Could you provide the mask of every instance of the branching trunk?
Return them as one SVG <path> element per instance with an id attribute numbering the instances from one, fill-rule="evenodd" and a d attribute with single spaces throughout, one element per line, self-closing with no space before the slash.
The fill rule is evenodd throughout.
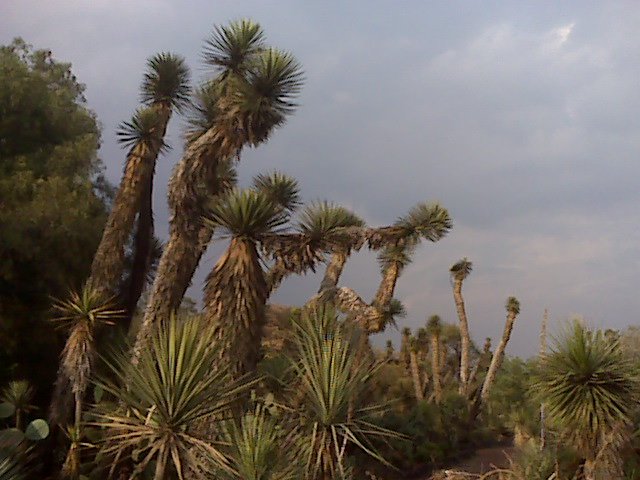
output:
<path id="1" fill-rule="evenodd" d="M 482 388 L 481 397 L 482 402 L 486 402 L 490 394 L 491 389 L 494 383 L 498 371 L 502 364 L 504 357 L 506 347 L 511 335 L 511 334 L 516 317 L 516 312 L 508 312 L 502 337 L 500 343 L 494 353 Z"/>
<path id="2" fill-rule="evenodd" d="M 457 311 L 459 322 L 461 338 L 460 367 L 460 378 L 459 393 L 466 396 L 469 383 L 469 355 L 471 342 L 464 301 L 462 295 L 462 279 L 455 278 L 453 293 Z"/>
<path id="3" fill-rule="evenodd" d="M 163 144 L 163 141 L 171 114 L 170 107 L 160 107 L 159 113 L 161 117 L 157 136 L 147 144 L 139 144 L 132 149 L 128 156 L 123 176 L 100 242 L 92 263 L 89 282 L 102 293 L 108 296 L 116 294 L 115 290 L 124 271 L 125 265 L 125 248 L 132 231 L 136 215 L 139 211 L 145 190 L 152 180 L 156 161 Z"/>
<path id="4" fill-rule="evenodd" d="M 387 309 L 391 302 L 400 272 L 400 265 L 396 262 L 394 262 L 386 268 L 385 268 L 382 279 L 373 301 L 372 305 L 381 310 Z"/>
<path id="5" fill-rule="evenodd" d="M 318 293 L 331 288 L 336 288 L 337 286 L 347 260 L 347 252 L 339 251 L 332 254 L 319 288 Z"/>

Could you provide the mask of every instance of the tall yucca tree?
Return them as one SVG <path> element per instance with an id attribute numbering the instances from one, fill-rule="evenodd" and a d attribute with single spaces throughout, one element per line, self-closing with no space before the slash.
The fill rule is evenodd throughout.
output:
<path id="1" fill-rule="evenodd" d="M 210 329 L 204 325 L 199 317 L 177 319 L 174 315 L 160 323 L 152 333 L 151 340 L 135 365 L 131 363 L 129 354 L 125 352 L 115 354 L 113 360 L 106 361 L 113 378 L 127 378 L 127 384 L 109 379 L 97 382 L 118 403 L 115 408 L 106 403 L 99 407 L 97 425 L 103 433 L 101 448 L 103 454 L 114 459 L 108 479 L 114 473 L 122 452 L 137 451 L 134 460 L 135 467 L 131 478 L 139 478 L 145 470 L 153 466 L 153 479 L 158 480 L 177 477 L 182 480 L 189 473 L 201 478 L 212 470 L 222 470 L 228 473 L 236 472 L 225 453 L 223 443 L 201 435 L 199 427 L 205 419 L 220 438 L 225 430 L 224 420 L 230 418 L 232 407 L 239 397 L 256 384 L 252 382 L 230 380 L 225 364 L 212 369 L 210 365 L 217 360 L 218 352 Z"/>
<path id="2" fill-rule="evenodd" d="M 461 337 L 460 372 L 459 394 L 466 395 L 468 390 L 470 367 L 470 353 L 471 341 L 464 300 L 462 294 L 462 285 L 464 280 L 468 277 L 472 270 L 473 264 L 466 258 L 464 258 L 454 264 L 450 269 L 450 274 L 453 286 L 453 294 L 457 312 L 459 323 Z"/>
<path id="3" fill-rule="evenodd" d="M 600 478 L 615 478 L 606 471 L 608 466 L 604 456 L 611 443 L 615 444 L 614 437 L 631 425 L 631 419 L 640 402 L 640 379 L 637 368 L 621 346 L 618 339 L 607 337 L 601 330 L 591 331 L 578 321 L 572 323 L 556 341 L 551 351 L 542 355 L 532 383 L 532 391 L 545 406 L 550 419 L 567 442 L 576 447 L 585 460 L 584 467 L 584 479 L 589 480 Z"/>
<path id="4" fill-rule="evenodd" d="M 300 66 L 291 54 L 266 47 L 262 30 L 259 25 L 248 20 L 243 20 L 224 27 L 217 27 L 205 46 L 204 61 L 215 68 L 217 76 L 212 82 L 212 90 L 218 99 L 213 103 L 217 111 L 212 126 L 193 138 L 172 175 L 169 186 L 170 236 L 163 253 L 142 324 L 134 348 L 134 360 L 139 355 L 152 325 L 178 307 L 199 262 L 211 239 L 212 233 L 211 227 L 202 221 L 208 199 L 217 193 L 215 177 L 218 163 L 236 157 L 244 145 L 256 146 L 266 141 L 274 129 L 284 124 L 287 118 L 296 108 L 295 99 L 301 88 L 303 79 Z"/>
<path id="5" fill-rule="evenodd" d="M 432 354 L 432 369 L 434 401 L 438 404 L 442 401 L 442 388 L 441 379 L 442 375 L 441 354 L 441 343 L 442 325 L 440 317 L 437 315 L 433 315 L 428 320 L 427 325 L 427 329 L 431 339 L 431 345 L 430 349 Z"/>
<path id="6" fill-rule="evenodd" d="M 138 229 L 139 235 L 151 238 L 153 234 L 153 228 L 149 218 L 149 207 L 142 213 L 142 204 L 151 198 L 154 172 L 157 158 L 166 146 L 164 139 L 169 121 L 173 111 L 182 111 L 187 104 L 190 90 L 189 83 L 189 71 L 182 57 L 169 53 L 161 53 L 149 58 L 141 90 L 141 95 L 145 108 L 137 111 L 130 122 L 124 122 L 117 133 L 121 142 L 129 148 L 124 173 L 91 268 L 90 282 L 101 294 L 114 295 L 125 266 L 125 248 L 132 233 L 136 215 L 140 214 Z M 150 248 L 150 244 L 143 244 L 146 248 Z"/>
<path id="7" fill-rule="evenodd" d="M 515 321 L 520 311 L 520 302 L 513 296 L 508 298 L 505 307 L 507 313 L 504 330 L 501 340 L 492 357 L 491 363 L 484 381 L 481 392 L 481 401 L 484 402 L 488 399 L 498 371 L 503 363 L 505 351 L 512 332 Z"/>
<path id="8" fill-rule="evenodd" d="M 290 215 L 263 192 L 252 190 L 235 190 L 224 198 L 214 203 L 208 215 L 211 222 L 218 228 L 222 229 L 230 238 L 229 246 L 208 276 L 204 292 L 205 319 L 214 329 L 216 341 L 220 344 L 220 352 L 225 363 L 231 366 L 232 375 L 238 376 L 255 371 L 258 360 L 264 322 L 266 301 L 269 293 L 259 251 L 259 244 L 263 236 L 276 232 L 288 222 Z"/>
<path id="9" fill-rule="evenodd" d="M 408 373 L 410 370 L 410 347 L 411 337 L 412 333 L 410 327 L 404 327 L 402 330 L 400 356 L 400 361 L 407 371 Z"/>
<path id="10" fill-rule="evenodd" d="M 424 395 L 422 383 L 418 358 L 420 347 L 419 343 L 417 338 L 412 336 L 410 339 L 410 363 L 412 380 L 413 382 L 415 395 L 417 400 L 420 401 L 424 400 Z"/>

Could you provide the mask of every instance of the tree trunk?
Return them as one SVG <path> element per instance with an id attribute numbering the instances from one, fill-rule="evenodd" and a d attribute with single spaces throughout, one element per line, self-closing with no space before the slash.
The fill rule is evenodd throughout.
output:
<path id="1" fill-rule="evenodd" d="M 434 393 L 434 397 L 436 404 L 440 404 L 442 397 L 441 375 L 440 356 L 440 338 L 438 334 L 432 334 L 431 337 L 432 366 L 433 388 Z"/>
<path id="2" fill-rule="evenodd" d="M 589 458 L 585 460 L 583 467 L 584 480 L 596 480 L 596 469 L 597 465 L 595 459 Z"/>
<path id="3" fill-rule="evenodd" d="M 343 251 L 337 251 L 332 254 L 319 288 L 318 293 L 322 293 L 325 289 L 338 287 L 337 286 L 341 275 L 347 260 L 347 253 Z"/>
<path id="4" fill-rule="evenodd" d="M 143 321 L 137 334 L 133 350 L 133 363 L 137 363 L 139 356 L 151 333 L 154 325 L 166 318 L 179 307 L 199 262 L 211 239 L 213 230 L 202 221 L 206 201 L 220 192 L 220 186 L 217 181 L 217 168 L 220 160 L 228 160 L 237 155 L 242 144 L 230 142 L 224 130 L 213 127 L 190 144 L 172 176 L 169 187 L 169 205 L 172 212 L 170 219 L 170 237 L 164 249 L 160 260 Z"/>
<path id="5" fill-rule="evenodd" d="M 230 371 L 233 378 L 239 378 L 248 373 L 255 373 L 259 359 L 265 319 L 265 311 L 268 294 L 264 273 L 260 264 L 259 256 L 254 241 L 242 238 L 233 238 L 225 254 L 218 261 L 207 279 L 205 289 L 205 322 L 213 327 L 223 364 L 230 365 Z"/>
<path id="6" fill-rule="evenodd" d="M 508 312 L 504 330 L 500 343 L 494 353 L 482 388 L 481 397 L 482 402 L 486 402 L 488 398 L 496 377 L 498 371 L 502 364 L 504 358 L 505 350 L 511 334 L 516 317 L 515 312 Z"/>
<path id="7" fill-rule="evenodd" d="M 461 341 L 460 364 L 460 378 L 459 393 L 466 396 L 469 382 L 469 354 L 471 341 L 470 336 L 464 301 L 462 295 L 462 279 L 456 279 L 454 285 L 453 293 L 460 326 Z"/>
<path id="8" fill-rule="evenodd" d="M 125 248 L 132 231 L 136 215 L 139 212 L 144 193 L 149 183 L 153 181 L 153 175 L 156 161 L 162 146 L 167 127 L 171 114 L 171 109 L 167 107 L 159 107 L 160 123 L 159 135 L 148 145 L 140 144 L 131 149 L 128 156 L 123 176 L 104 230 L 102 238 L 93 260 L 89 282 L 102 293 L 107 296 L 116 295 L 116 288 L 123 273 L 125 262 Z"/>
<path id="9" fill-rule="evenodd" d="M 152 194 L 153 178 L 151 178 L 144 193 L 138 217 L 136 234 L 134 240 L 134 257 L 130 274 L 128 288 L 125 299 L 125 304 L 127 320 L 129 324 L 125 326 L 128 331 L 132 316 L 135 312 L 138 302 L 144 289 L 151 261 L 152 245 L 154 232 L 152 202 Z"/>
<path id="10" fill-rule="evenodd" d="M 418 361 L 417 352 L 414 350 L 410 350 L 410 359 L 411 371 L 415 394 L 418 401 L 424 400 L 424 395 L 420 377 Z"/>
<path id="11" fill-rule="evenodd" d="M 400 272 L 400 268 L 398 262 L 394 262 L 386 268 L 385 268 L 381 282 L 372 303 L 373 306 L 380 310 L 384 310 L 388 308 L 391 302 Z"/>

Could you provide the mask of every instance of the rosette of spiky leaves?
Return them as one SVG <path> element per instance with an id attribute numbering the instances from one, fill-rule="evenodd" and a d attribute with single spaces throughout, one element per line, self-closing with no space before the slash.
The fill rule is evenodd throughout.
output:
<path id="1" fill-rule="evenodd" d="M 407 311 L 405 307 L 401 301 L 395 298 L 393 298 L 389 303 L 382 316 L 382 325 L 381 329 L 384 330 L 388 324 L 396 328 L 397 328 L 397 323 L 396 319 L 401 318 L 405 318 L 407 315 Z"/>
<path id="2" fill-rule="evenodd" d="M 207 419 L 209 429 L 222 431 L 222 424 L 231 414 L 231 407 L 243 393 L 254 386 L 254 382 L 230 380 L 226 365 L 217 363 L 218 353 L 211 331 L 198 316 L 179 319 L 173 316 L 165 320 L 153 333 L 147 348 L 142 352 L 137 365 L 133 365 L 126 351 L 115 353 L 112 360 L 104 360 L 112 375 L 96 383 L 117 400 L 119 406 L 115 409 L 98 409 L 98 426 L 104 431 L 102 454 L 118 456 L 119 451 L 133 451 L 136 464 L 135 474 L 140 474 L 150 463 L 155 462 L 155 479 L 164 479 L 170 470 L 176 472 L 180 480 L 188 470 L 200 475 L 212 469 L 233 470 L 220 445 L 209 441 L 198 433 L 201 421 Z M 110 380 L 116 378 L 127 378 L 127 385 Z"/>
<path id="3" fill-rule="evenodd" d="M 123 315 L 123 311 L 116 308 L 114 298 L 107 298 L 95 288 L 88 284 L 79 291 L 70 291 L 68 299 L 54 301 L 54 310 L 57 314 L 52 320 L 60 327 L 70 332 L 62 352 L 58 378 L 52 403 L 52 413 L 55 420 L 64 421 L 65 406 L 72 392 L 75 397 L 76 405 L 75 420 L 78 424 L 81 411 L 81 402 L 88 385 L 96 356 L 96 347 L 95 338 L 98 328 L 105 325 L 112 325 Z"/>
<path id="4" fill-rule="evenodd" d="M 234 190 L 222 199 L 213 203 L 207 216 L 210 223 L 232 238 L 227 249 L 220 258 L 207 278 L 205 289 L 205 318 L 214 330 L 217 341 L 221 344 L 220 352 L 225 361 L 232 366 L 231 371 L 234 376 L 254 371 L 259 358 L 268 289 L 258 250 L 258 244 L 264 236 L 278 231 L 287 222 L 288 214 L 264 193 L 253 190 Z"/>
<path id="5" fill-rule="evenodd" d="M 574 321 L 566 327 L 564 332 L 556 339 L 550 352 L 542 356 L 535 372 L 531 390 L 544 404 L 549 418 L 559 429 L 564 438 L 577 447 L 585 458 L 594 460 L 606 436 L 614 429 L 629 424 L 632 414 L 639 404 L 640 382 L 637 368 L 621 346 L 619 340 L 606 336 L 601 330 L 591 331 L 580 322 Z"/>
<path id="6" fill-rule="evenodd" d="M 7 403 L 13 408 L 15 417 L 15 425 L 17 429 L 22 430 L 23 426 L 23 415 L 37 408 L 32 403 L 35 391 L 32 385 L 26 380 L 19 380 L 17 381 L 12 381 L 0 392 L 0 402 Z"/>
<path id="7" fill-rule="evenodd" d="M 149 107 L 137 109 L 130 121 L 125 121 L 120 124 L 116 132 L 117 139 L 120 144 L 130 149 L 129 155 L 135 155 L 142 157 L 149 154 L 153 148 L 153 142 L 161 135 L 160 131 L 164 128 L 161 117 L 157 110 Z M 168 149 L 168 145 L 164 143 L 163 139 L 160 139 L 160 151 Z"/>
<path id="8" fill-rule="evenodd" d="M 473 269 L 473 263 L 465 257 L 454 264 L 450 269 L 450 274 L 453 281 L 463 281 L 469 276 Z"/>
<path id="9" fill-rule="evenodd" d="M 299 358 L 290 361 L 297 374 L 296 391 L 301 398 L 297 412 L 300 418 L 297 428 L 301 450 L 304 455 L 305 478 L 316 479 L 344 477 L 347 449 L 356 448 L 360 449 L 383 463 L 389 464 L 374 448 L 373 441 L 388 438 L 400 438 L 396 433 L 376 426 L 371 420 L 372 416 L 384 410 L 384 406 L 367 404 L 365 394 L 380 364 L 356 361 L 356 347 L 358 340 L 352 331 L 339 321 L 331 309 L 321 307 L 311 311 L 305 311 L 300 320 L 294 321 L 295 339 Z"/>
<path id="10" fill-rule="evenodd" d="M 243 76 L 230 78 L 227 92 L 221 99 L 221 106 L 226 117 L 232 120 L 249 144 L 255 146 L 267 140 L 272 130 L 284 124 L 286 118 L 294 112 L 297 106 L 295 100 L 301 89 L 303 82 L 303 76 L 300 64 L 290 53 L 273 48 L 269 48 L 257 56 Z"/>
<path id="11" fill-rule="evenodd" d="M 242 75 L 251 63 L 252 59 L 265 50 L 265 35 L 260 25 L 249 19 L 242 19 L 230 23 L 226 26 L 215 26 L 212 35 L 206 40 L 202 55 L 205 63 L 215 68 L 224 77 L 231 74 Z"/>
<path id="12" fill-rule="evenodd" d="M 301 204 L 300 193 L 300 188 L 296 179 L 281 172 L 275 171 L 264 174 L 259 174 L 254 177 L 252 183 L 253 189 L 259 192 L 263 193 L 286 212 L 290 214 L 296 210 Z"/>
<path id="13" fill-rule="evenodd" d="M 287 448 L 289 440 L 278 419 L 270 415 L 264 406 L 258 405 L 255 409 L 244 414 L 238 421 L 228 422 L 224 432 L 224 438 L 229 446 L 228 454 L 237 475 L 229 475 L 225 472 L 219 472 L 223 479 L 234 480 L 240 478 L 244 480 L 297 480 L 301 478 L 301 470 L 291 448 Z"/>
<path id="14" fill-rule="evenodd" d="M 190 88 L 190 73 L 183 57 L 172 53 L 164 52 L 153 55 L 147 61 L 147 67 L 141 87 L 141 94 L 142 102 L 148 105 L 157 105 L 161 104 L 167 108 L 180 112 L 189 104 Z"/>
<path id="15" fill-rule="evenodd" d="M 325 253 L 340 252 L 344 261 L 336 263 L 332 272 L 335 278 L 334 288 L 345 261 L 351 249 L 360 247 L 363 241 L 362 229 L 364 222 L 356 215 L 344 207 L 326 201 L 313 203 L 304 208 L 295 227 L 295 233 L 266 237 L 262 246 L 266 255 L 271 257 L 275 263 L 269 273 L 269 280 L 270 290 L 275 289 L 289 274 L 301 274 L 310 270 L 314 271 L 317 264 L 325 260 Z"/>
<path id="16" fill-rule="evenodd" d="M 219 101 L 223 91 L 221 81 L 212 80 L 205 83 L 195 90 L 187 116 L 187 122 L 185 135 L 188 141 L 192 142 L 206 132 L 215 125 L 216 121 L 220 119 L 221 112 L 219 104 Z"/>

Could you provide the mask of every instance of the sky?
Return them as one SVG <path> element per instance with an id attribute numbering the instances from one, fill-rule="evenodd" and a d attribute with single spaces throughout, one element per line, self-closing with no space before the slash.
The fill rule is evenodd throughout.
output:
<path id="1" fill-rule="evenodd" d="M 536 354 L 542 312 L 548 307 L 553 331 L 568 318 L 581 314 L 594 327 L 621 328 L 640 323 L 640 161 L 640 32 L 640 3 L 633 1 L 429 1 L 369 1 L 60 0 L 0 0 L 0 44 L 19 36 L 36 47 L 51 49 L 58 60 L 72 62 L 74 74 L 86 85 L 87 105 L 96 112 L 103 130 L 101 154 L 109 180 L 119 182 L 126 152 L 116 144 L 114 131 L 139 105 L 139 89 L 147 57 L 164 50 L 185 55 L 196 82 L 211 75 L 200 59 L 201 47 L 215 25 L 247 17 L 261 23 L 271 44 L 292 52 L 304 66 L 306 79 L 296 114 L 264 145 L 243 154 L 239 177 L 245 185 L 255 173 L 278 169 L 298 179 L 305 201 L 328 199 L 354 209 L 372 226 L 389 224 L 420 201 L 440 201 L 449 211 L 455 225 L 449 235 L 438 243 L 423 243 L 399 281 L 396 293 L 409 312 L 399 325 L 418 329 L 432 313 L 454 323 L 456 316 L 448 270 L 459 258 L 469 257 L 475 268 L 463 287 L 472 336 L 480 347 L 488 335 L 497 344 L 503 329 L 507 296 L 516 295 L 522 306 L 507 352 L 524 357 Z M 165 185 L 182 151 L 183 120 L 175 117 L 168 132 L 172 151 L 159 160 L 155 186 L 156 230 L 165 239 L 169 225 Z M 361 251 L 350 259 L 341 282 L 370 300 L 378 285 L 379 273 L 374 252 Z M 275 295 L 274 302 L 300 305 L 318 289 L 318 275 L 290 278 Z M 188 295 L 199 299 L 204 280 L 220 253 L 220 244 L 207 252 Z M 391 330 L 374 340 L 381 345 L 388 337 L 399 343 L 400 332 Z"/>

